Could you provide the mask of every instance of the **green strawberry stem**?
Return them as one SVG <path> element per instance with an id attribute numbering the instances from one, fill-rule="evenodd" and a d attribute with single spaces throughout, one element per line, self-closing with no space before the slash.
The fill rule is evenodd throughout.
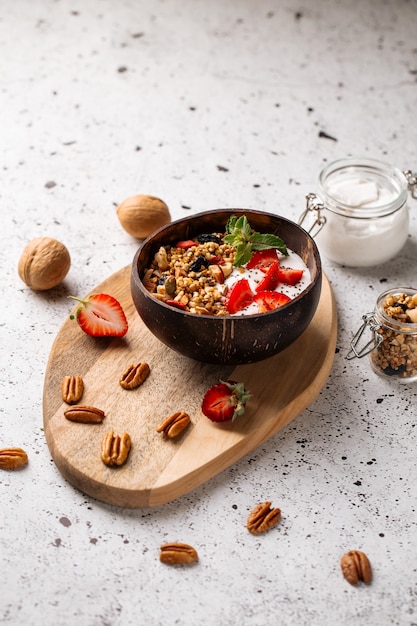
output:
<path id="1" fill-rule="evenodd" d="M 245 389 L 244 383 L 232 383 L 228 381 L 219 381 L 226 385 L 231 391 L 235 398 L 236 402 L 233 416 L 231 421 L 234 421 L 238 416 L 242 415 L 245 411 L 245 406 L 251 397 L 251 395 L 249 391 Z"/>
<path id="2" fill-rule="evenodd" d="M 68 298 L 76 301 L 80 303 L 85 307 L 88 303 L 88 299 L 84 299 L 69 295 Z M 73 314 L 70 314 L 70 319 L 76 319 L 77 316 Z M 81 310 L 80 307 L 77 311 L 77 313 Z"/>

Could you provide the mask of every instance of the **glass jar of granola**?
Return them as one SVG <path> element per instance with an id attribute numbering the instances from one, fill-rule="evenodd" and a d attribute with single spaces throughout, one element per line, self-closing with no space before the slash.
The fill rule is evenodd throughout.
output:
<path id="1" fill-rule="evenodd" d="M 396 256 L 405 244 L 409 231 L 408 190 L 416 199 L 417 177 L 408 170 L 403 172 L 388 163 L 374 159 L 349 157 L 332 162 L 319 173 L 317 194 L 311 193 L 306 196 L 306 208 L 299 221 L 315 239 L 320 251 L 330 260 L 342 265 L 353 267 L 367 267 L 379 265 Z"/>
<path id="2" fill-rule="evenodd" d="M 363 322 L 361 327 L 352 339 L 351 348 L 347 356 L 348 359 L 369 355 L 372 368 L 378 374 L 383 377 L 393 379 L 406 383 L 417 382 L 417 289 L 411 288 L 396 288 L 385 291 L 378 297 L 374 311 L 366 314 L 362 318 Z M 371 338 L 364 346 L 360 347 L 362 337 L 366 329 L 371 330 Z"/>

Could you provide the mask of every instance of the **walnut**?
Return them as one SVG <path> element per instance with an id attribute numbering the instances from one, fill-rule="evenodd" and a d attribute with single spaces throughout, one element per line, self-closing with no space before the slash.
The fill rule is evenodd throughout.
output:
<path id="1" fill-rule="evenodd" d="M 352 585 L 356 585 L 360 580 L 369 585 L 372 579 L 372 569 L 368 558 L 365 553 L 357 550 L 352 550 L 343 555 L 341 559 L 341 567 L 344 578 Z"/>
<path id="2" fill-rule="evenodd" d="M 29 287 L 34 290 L 41 291 L 50 289 L 56 286 L 63 281 L 69 270 L 71 262 L 70 255 L 64 244 L 52 238 L 46 237 L 39 237 L 30 241 L 24 249 L 18 263 L 18 273 L 23 282 Z"/>
<path id="3" fill-rule="evenodd" d="M 281 518 L 281 510 L 278 508 L 271 509 L 271 502 L 267 501 L 259 504 L 251 511 L 247 521 L 247 529 L 253 534 L 259 534 L 264 532 L 275 526 Z"/>
<path id="4" fill-rule="evenodd" d="M 159 198 L 149 195 L 134 195 L 125 199 L 117 208 L 117 215 L 121 225 L 129 234 L 137 238 L 142 239 L 147 237 L 153 232 L 171 221 L 170 213 L 167 205 Z"/>

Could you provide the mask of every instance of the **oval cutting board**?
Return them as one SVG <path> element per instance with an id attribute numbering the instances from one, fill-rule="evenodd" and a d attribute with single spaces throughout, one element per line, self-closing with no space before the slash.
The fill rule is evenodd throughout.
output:
<path id="1" fill-rule="evenodd" d="M 121 302 L 129 322 L 129 330 L 124 338 L 92 338 L 83 333 L 76 322 L 67 319 L 54 341 L 46 369 L 43 398 L 45 436 L 52 456 L 62 475 L 74 486 L 86 494 L 106 503 L 131 508 L 158 506 L 184 495 L 237 461 L 285 426 L 313 401 L 326 381 L 334 359 L 337 328 L 336 308 L 330 285 L 325 275 L 319 305 L 312 322 L 300 338 L 283 352 L 268 359 L 251 365 L 227 366 L 200 363 L 182 356 L 168 348 L 149 332 L 136 312 L 130 294 L 130 265 L 102 282 L 94 291 L 112 294 Z M 232 423 L 214 424 L 201 413 L 201 400 L 208 387 L 224 377 L 243 382 L 252 395 L 244 415 Z M 68 421 L 64 416 L 65 405 L 61 396 L 61 379 L 67 375 L 83 376 L 85 388 L 81 403 L 102 409 L 106 416 L 100 425 L 81 424 Z M 102 436 L 110 429 L 120 435 L 126 430 L 131 436 L 132 448 L 126 464 L 119 468 L 109 468 L 99 459 Z M 156 432 L 156 427 L 166 417 L 181 409 L 190 415 L 192 424 L 177 440 L 167 440 Z M 144 384 L 135 390 L 125 391 L 119 384 L 119 378 L 128 366 L 147 361 L 152 371 Z"/>

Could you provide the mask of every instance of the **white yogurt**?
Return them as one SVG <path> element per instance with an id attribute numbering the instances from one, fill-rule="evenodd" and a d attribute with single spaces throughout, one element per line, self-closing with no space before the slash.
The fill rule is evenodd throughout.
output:
<path id="1" fill-rule="evenodd" d="M 372 179 L 368 179 L 358 176 L 353 176 L 346 180 L 337 181 L 327 186 L 326 190 L 328 194 L 338 201 L 350 207 L 367 207 L 369 208 L 382 206 L 391 202 L 396 198 L 397 194 L 393 189 L 382 185 L 378 182 Z"/>
<path id="2" fill-rule="evenodd" d="M 311 275 L 309 270 L 299 255 L 289 249 L 287 257 L 278 252 L 278 258 L 280 262 L 280 267 L 284 269 L 286 268 L 295 270 L 302 269 L 303 273 L 302 277 L 298 283 L 293 286 L 281 283 L 277 287 L 275 291 L 282 293 L 288 296 L 292 299 L 300 294 L 311 282 Z M 240 268 L 234 268 L 232 272 L 226 279 L 223 285 L 223 294 L 232 288 L 235 283 L 244 278 L 247 279 L 251 288 L 254 293 L 257 285 L 265 277 L 265 273 L 258 269 L 248 269 L 244 267 L 242 272 Z M 258 304 L 255 302 L 238 312 L 233 314 L 234 316 L 255 314 L 259 313 Z"/>

